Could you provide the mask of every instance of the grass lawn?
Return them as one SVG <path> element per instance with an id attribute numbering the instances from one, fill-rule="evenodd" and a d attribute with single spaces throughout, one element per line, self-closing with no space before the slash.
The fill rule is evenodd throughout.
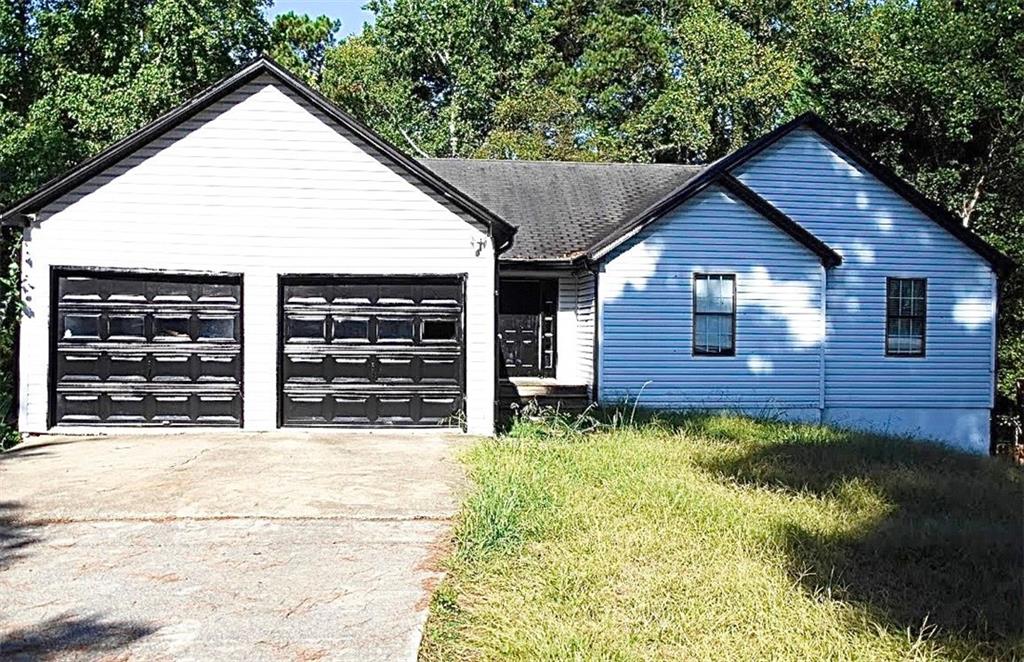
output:
<path id="1" fill-rule="evenodd" d="M 517 423 L 507 437 L 479 442 L 463 456 L 473 482 L 456 529 L 448 576 L 434 596 L 421 659 L 659 659 L 790 660 L 1023 659 L 1024 499 L 1021 471 L 1000 460 L 962 455 L 936 446 L 828 429 L 716 415 L 696 415 L 609 426 L 584 434 L 567 422 Z"/>

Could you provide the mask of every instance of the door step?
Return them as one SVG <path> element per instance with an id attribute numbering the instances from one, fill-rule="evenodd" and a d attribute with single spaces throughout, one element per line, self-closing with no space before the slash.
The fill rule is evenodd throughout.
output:
<path id="1" fill-rule="evenodd" d="M 589 387 L 587 385 L 559 384 L 544 380 L 532 381 L 512 381 L 502 380 L 499 385 L 499 410 L 503 418 L 533 402 L 541 408 L 553 408 L 568 414 L 580 414 L 590 405 Z"/>

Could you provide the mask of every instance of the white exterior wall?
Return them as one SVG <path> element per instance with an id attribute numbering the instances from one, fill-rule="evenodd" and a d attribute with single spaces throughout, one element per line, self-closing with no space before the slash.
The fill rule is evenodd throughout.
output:
<path id="1" fill-rule="evenodd" d="M 600 402 L 609 404 L 639 397 L 640 406 L 670 409 L 707 408 L 782 415 L 803 420 L 818 420 L 821 391 L 822 269 L 819 257 L 725 190 L 714 185 L 673 210 L 612 252 L 604 261 L 598 280 L 600 354 L 598 384 Z M 692 355 L 692 286 L 694 273 L 736 274 L 737 297 L 736 356 L 730 357 Z"/>
<path id="2" fill-rule="evenodd" d="M 594 348 L 596 329 L 596 299 L 595 285 L 596 281 L 593 273 L 586 271 L 578 274 L 576 279 L 577 325 L 577 375 L 579 382 L 592 387 L 594 380 Z"/>
<path id="3" fill-rule="evenodd" d="M 25 236 L 23 262 L 27 307 L 22 321 L 21 346 L 20 427 L 27 433 L 47 430 L 50 266 L 63 266 L 234 272 L 243 274 L 244 318 L 244 428 L 267 431 L 276 427 L 277 385 L 278 274 L 292 273 L 391 274 L 466 274 L 466 399 L 468 431 L 491 435 L 494 421 L 494 249 L 487 235 L 444 204 L 438 194 L 414 184 L 363 150 L 355 138 L 266 75 L 235 92 L 42 211 Z"/>
<path id="4" fill-rule="evenodd" d="M 575 385 L 591 385 L 593 378 L 593 358 L 594 318 L 593 275 L 587 272 L 559 275 L 558 296 L 556 378 L 559 383 Z"/>
<path id="5" fill-rule="evenodd" d="M 754 157 L 735 173 L 742 181 L 844 256 L 844 264 L 829 272 L 827 297 L 826 420 L 839 424 L 936 439 L 979 452 L 989 451 L 989 413 L 993 403 L 995 311 L 995 275 L 986 261 L 867 172 L 850 162 L 810 129 L 799 129 Z M 885 357 L 885 277 L 927 277 L 926 357 Z"/>

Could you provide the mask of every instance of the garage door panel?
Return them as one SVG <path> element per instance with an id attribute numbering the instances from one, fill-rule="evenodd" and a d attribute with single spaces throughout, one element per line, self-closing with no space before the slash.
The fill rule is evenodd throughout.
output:
<path id="1" fill-rule="evenodd" d="M 220 276 L 134 275 L 71 271 L 57 273 L 54 330 L 55 356 L 52 403 L 53 423 L 73 425 L 241 425 L 241 285 L 239 277 Z"/>
<path id="2" fill-rule="evenodd" d="M 422 426 L 450 423 L 462 412 L 464 362 L 462 286 L 460 278 L 326 277 L 287 277 L 282 279 L 281 416 L 283 426 L 324 425 L 367 427 L 387 425 Z"/>

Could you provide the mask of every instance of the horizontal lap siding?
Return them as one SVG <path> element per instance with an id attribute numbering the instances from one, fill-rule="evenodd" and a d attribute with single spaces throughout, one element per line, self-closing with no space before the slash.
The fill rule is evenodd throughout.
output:
<path id="1" fill-rule="evenodd" d="M 587 271 L 581 271 L 558 277 L 559 289 L 557 341 L 558 345 L 557 366 L 557 378 L 560 383 L 578 385 L 591 385 L 593 381 L 594 315 L 594 281 L 593 274 Z"/>
<path id="2" fill-rule="evenodd" d="M 22 335 L 22 427 L 30 431 L 46 429 L 49 265 L 240 272 L 244 283 L 245 427 L 264 430 L 276 426 L 277 278 L 281 273 L 467 274 L 467 404 L 470 429 L 479 433 L 492 430 L 494 343 L 494 252 L 487 235 L 458 214 L 441 196 L 392 169 L 363 150 L 370 148 L 267 76 L 245 86 L 43 210 L 39 224 L 28 231 L 25 249 L 28 304 Z"/>
<path id="3" fill-rule="evenodd" d="M 599 277 L 598 296 L 601 304 L 599 393 L 603 402 L 635 398 L 641 392 L 640 405 L 656 407 L 817 408 L 820 400 L 821 266 L 817 257 L 753 210 L 717 187 L 712 187 L 661 218 L 609 256 Z M 696 357 L 692 355 L 692 285 L 694 273 L 736 273 L 737 295 L 736 357 Z"/>
<path id="4" fill-rule="evenodd" d="M 577 274 L 576 283 L 577 317 L 577 351 L 578 373 L 582 384 L 593 385 L 594 363 L 595 316 L 594 275 L 589 272 L 582 272 Z"/>
<path id="5" fill-rule="evenodd" d="M 826 405 L 833 407 L 990 407 L 992 400 L 993 294 L 994 276 L 984 260 L 878 180 L 851 163 L 810 130 L 800 129 L 744 164 L 738 175 L 745 183 L 843 255 L 844 263 L 828 273 L 827 316 Z M 925 358 L 897 358 L 884 356 L 886 277 L 927 277 L 928 309 Z"/>

